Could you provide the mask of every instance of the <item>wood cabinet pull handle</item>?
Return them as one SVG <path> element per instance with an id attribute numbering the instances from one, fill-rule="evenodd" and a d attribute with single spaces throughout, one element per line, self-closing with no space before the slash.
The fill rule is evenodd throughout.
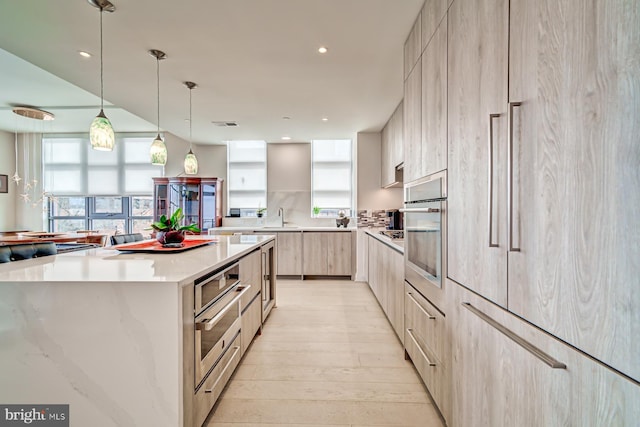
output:
<path id="1" fill-rule="evenodd" d="M 513 125 L 513 109 L 522 105 L 521 102 L 509 102 L 508 125 L 508 165 L 507 163 L 508 171 L 507 178 L 508 200 L 508 246 L 510 252 L 519 252 L 521 248 L 513 246 L 513 142 L 514 138 Z"/>
<path id="2" fill-rule="evenodd" d="M 568 367 L 565 364 L 557 360 L 529 342 L 501 324 L 472 305 L 468 302 L 463 302 L 461 305 L 467 309 L 494 328 L 519 345 L 550 367 L 556 369 L 565 369 Z"/>
<path id="3" fill-rule="evenodd" d="M 240 349 L 239 345 L 234 347 L 233 348 L 233 353 L 226 364 L 222 371 L 220 375 L 216 380 L 212 387 L 209 389 L 205 389 L 204 392 L 207 393 L 211 393 L 214 391 L 223 375 L 227 370 L 235 358 Z"/>
<path id="4" fill-rule="evenodd" d="M 411 292 L 408 292 L 407 294 L 408 296 L 418 307 L 427 317 L 427 318 L 431 320 L 435 320 L 437 318 L 436 317 L 427 312 L 422 306 L 413 296 Z"/>
<path id="5" fill-rule="evenodd" d="M 500 114 L 489 114 L 488 149 L 488 228 L 489 238 L 488 240 L 490 248 L 496 248 L 500 246 L 496 243 L 493 243 L 493 182 L 494 168 L 493 159 L 494 155 L 493 138 L 494 130 L 493 123 L 493 119 L 500 117 Z"/>
<path id="6" fill-rule="evenodd" d="M 406 330 L 412 340 L 426 361 L 429 366 L 436 366 L 436 363 L 432 362 L 427 356 L 425 352 L 424 352 L 413 334 L 412 329 L 408 328 Z"/>

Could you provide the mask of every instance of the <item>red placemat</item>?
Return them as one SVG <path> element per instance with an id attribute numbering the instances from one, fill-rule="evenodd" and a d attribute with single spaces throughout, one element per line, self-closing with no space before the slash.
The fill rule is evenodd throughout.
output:
<path id="1" fill-rule="evenodd" d="M 119 251 L 134 252 L 157 253 L 173 253 L 185 251 L 217 242 L 215 239 L 185 239 L 182 243 L 182 247 L 163 247 L 163 245 L 156 240 L 149 240 L 141 242 L 135 242 L 117 245 L 110 247 Z"/>

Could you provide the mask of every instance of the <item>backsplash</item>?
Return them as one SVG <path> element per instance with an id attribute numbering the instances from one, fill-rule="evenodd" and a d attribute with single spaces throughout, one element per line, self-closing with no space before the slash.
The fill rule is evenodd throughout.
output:
<path id="1" fill-rule="evenodd" d="M 359 210 L 357 218 L 357 227 L 385 227 L 389 224 L 389 219 L 386 214 L 386 210 L 375 210 L 371 211 L 367 210 Z"/>

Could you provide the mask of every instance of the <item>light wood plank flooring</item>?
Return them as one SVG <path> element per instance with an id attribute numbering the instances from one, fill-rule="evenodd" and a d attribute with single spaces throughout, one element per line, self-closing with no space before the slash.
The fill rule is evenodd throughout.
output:
<path id="1" fill-rule="evenodd" d="M 439 427 L 443 425 L 431 401 L 410 362 L 404 360 L 403 348 L 366 283 L 347 281 L 307 281 L 279 280 L 277 305 L 267 320 L 262 335 L 255 339 L 205 425 L 209 427 L 309 426 L 402 426 Z"/>

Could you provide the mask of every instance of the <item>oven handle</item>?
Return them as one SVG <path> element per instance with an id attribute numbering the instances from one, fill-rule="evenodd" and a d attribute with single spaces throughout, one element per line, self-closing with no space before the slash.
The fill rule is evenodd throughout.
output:
<path id="1" fill-rule="evenodd" d="M 203 321 L 195 323 L 196 330 L 201 330 L 207 331 L 211 330 L 216 323 L 233 307 L 250 288 L 250 285 L 246 285 L 246 287 L 240 291 L 239 291 L 238 295 L 233 298 L 221 311 L 212 318 L 208 320 L 206 319 Z"/>
<path id="2" fill-rule="evenodd" d="M 403 208 L 405 209 L 401 209 L 398 211 L 405 213 L 437 213 L 441 212 L 441 209 L 437 208 Z"/>

